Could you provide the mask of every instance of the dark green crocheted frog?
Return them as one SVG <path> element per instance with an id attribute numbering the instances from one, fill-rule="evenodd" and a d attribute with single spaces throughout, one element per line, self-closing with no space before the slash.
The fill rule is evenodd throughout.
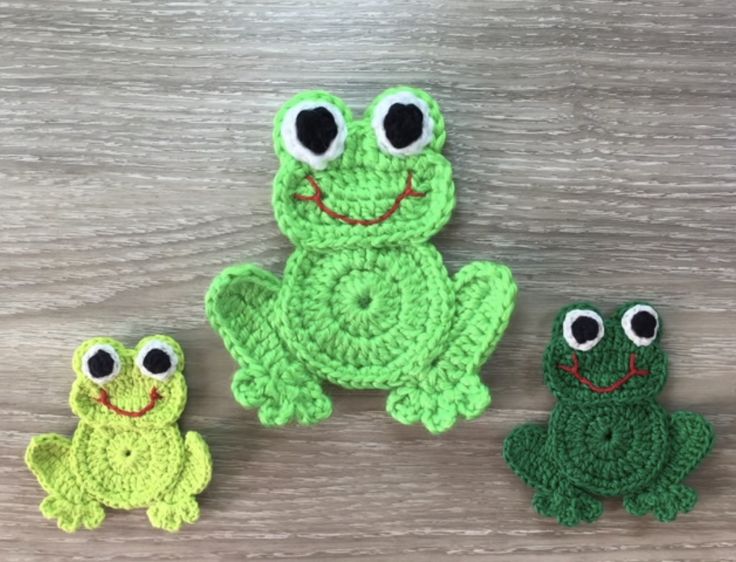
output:
<path id="1" fill-rule="evenodd" d="M 508 267 L 493 262 L 473 262 L 450 277 L 436 248 L 427 241 L 448 222 L 456 201 L 450 162 L 441 154 L 446 136 L 443 117 L 435 100 L 422 90 L 402 86 L 385 91 L 370 105 L 363 119 L 354 119 L 348 107 L 338 98 L 321 90 L 301 93 L 286 103 L 275 117 L 274 144 L 281 165 L 274 181 L 273 204 L 279 228 L 296 245 L 281 279 L 252 264 L 229 267 L 214 280 L 205 300 L 208 318 L 239 365 L 232 384 L 233 395 L 245 407 L 257 407 L 262 424 L 281 425 L 293 420 L 306 424 L 317 423 L 330 415 L 333 408 L 321 385 L 323 380 L 348 388 L 388 389 L 387 411 L 402 423 L 422 422 L 433 434 L 448 430 L 460 416 L 469 419 L 480 415 L 490 403 L 489 392 L 478 372 L 507 327 L 517 290 Z"/>
<path id="2" fill-rule="evenodd" d="M 674 520 L 678 513 L 691 511 L 697 500 L 697 493 L 681 483 L 711 449 L 714 438 L 713 427 L 699 414 L 683 411 L 668 414 L 655 400 L 667 380 L 667 358 L 660 346 L 661 326 L 659 316 L 653 307 L 643 303 L 631 303 L 622 307 L 607 321 L 597 309 L 587 304 L 575 304 L 562 309 L 554 324 L 551 341 L 544 355 L 544 380 L 558 401 L 551 414 L 547 428 L 533 424 L 518 426 L 504 441 L 504 457 L 514 472 L 536 490 L 532 504 L 541 515 L 556 517 L 561 524 L 569 526 L 597 520 L 604 510 L 598 496 L 622 497 L 625 509 L 638 517 L 650 513 L 663 522 Z"/>

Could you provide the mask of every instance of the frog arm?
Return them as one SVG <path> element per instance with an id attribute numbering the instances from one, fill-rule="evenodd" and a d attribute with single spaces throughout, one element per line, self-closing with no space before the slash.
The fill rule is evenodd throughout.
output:
<path id="1" fill-rule="evenodd" d="M 232 391 L 236 400 L 246 408 L 259 408 L 259 418 L 264 425 L 283 425 L 294 419 L 303 424 L 316 423 L 328 417 L 332 411 L 331 402 L 324 393 L 318 380 L 296 361 L 280 337 L 275 325 L 276 301 L 281 283 L 274 275 L 253 265 L 246 264 L 228 268 L 215 278 L 206 296 L 206 312 L 211 324 L 224 341 L 226 347 L 240 367 L 232 380 Z"/>
<path id="2" fill-rule="evenodd" d="M 503 456 L 510 468 L 529 486 L 536 490 L 531 503 L 537 512 L 544 516 L 556 517 L 559 523 L 568 526 L 574 526 L 583 521 L 592 522 L 598 519 L 603 511 L 602 502 L 570 484 L 556 465 L 554 455 L 548 445 L 548 434 L 545 427 L 534 424 L 524 424 L 515 428 L 504 441 Z"/>
<path id="3" fill-rule="evenodd" d="M 148 508 L 147 513 L 151 524 L 155 527 L 170 531 L 178 531 L 184 523 L 195 523 L 199 518 L 200 512 L 198 503 L 194 497 L 203 491 L 209 483 L 212 475 L 212 461 L 208 446 L 199 433 L 189 431 L 185 436 L 183 466 L 179 477 L 172 487 L 157 501 Z"/>
<path id="4" fill-rule="evenodd" d="M 659 520 L 665 522 L 674 520 L 678 513 L 686 513 L 692 510 L 697 501 L 697 492 L 680 482 L 697 467 L 713 446 L 714 438 L 714 430 L 711 424 L 700 414 L 684 411 L 678 411 L 670 415 L 669 432 L 669 454 L 662 471 L 645 489 L 624 498 L 624 506 L 630 513 L 640 516 L 650 512 Z"/>
<path id="5" fill-rule="evenodd" d="M 105 514 L 102 506 L 85 492 L 73 470 L 71 462 L 72 450 L 72 441 L 58 434 L 35 435 L 26 449 L 25 462 L 48 495 L 41 503 L 40 510 L 46 519 L 56 519 L 60 529 L 72 533 L 81 527 L 92 529 L 99 527 L 104 520 Z"/>
<path id="6" fill-rule="evenodd" d="M 517 289 L 509 268 L 503 265 L 489 262 L 474 262 L 462 268 L 452 280 L 455 297 L 454 318 L 443 347 L 430 357 L 430 362 L 415 382 L 393 390 L 388 396 L 387 411 L 398 421 L 408 424 L 421 421 L 431 433 L 440 433 L 451 428 L 459 416 L 470 420 L 483 413 L 491 402 L 490 393 L 479 377 L 480 369 L 500 339 L 508 324 L 514 305 Z"/>

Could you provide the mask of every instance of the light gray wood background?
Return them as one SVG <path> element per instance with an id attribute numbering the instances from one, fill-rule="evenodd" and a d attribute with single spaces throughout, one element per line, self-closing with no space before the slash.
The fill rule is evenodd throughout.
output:
<path id="1" fill-rule="evenodd" d="M 0 0 L 0 530 L 0 560 L 216 560 L 221 559 L 582 561 L 736 560 L 736 346 L 734 306 L 736 302 L 736 5 L 730 0 L 573 1 L 557 3 L 544 0 L 378 1 Z M 384 412 L 385 393 L 331 390 L 336 410 L 332 419 L 314 428 L 267 429 L 232 400 L 228 387 L 234 364 L 204 319 L 202 297 L 213 275 L 229 264 L 250 261 L 280 272 L 291 248 L 271 217 L 270 181 L 277 168 L 270 141 L 271 120 L 280 102 L 303 88 L 321 87 L 342 96 L 359 113 L 382 88 L 402 83 L 425 87 L 442 103 L 448 126 L 448 156 L 454 162 L 459 206 L 451 223 L 436 239 L 452 272 L 474 259 L 499 260 L 512 266 L 522 290 L 512 326 L 484 372 L 495 396 L 488 414 L 439 438 L 392 421 Z M 672 378 L 661 399 L 668 408 L 689 408 L 706 414 L 718 430 L 717 450 L 688 481 L 702 493 L 697 510 L 667 526 L 628 515 L 618 501 L 609 501 L 597 525 L 565 530 L 530 509 L 531 492 L 507 470 L 500 456 L 503 437 L 519 422 L 544 419 L 553 402 L 540 378 L 540 361 L 555 311 L 572 299 L 588 299 L 608 310 L 634 296 L 655 302 L 664 317 Z M 72 349 L 86 337 L 107 333 L 133 345 L 140 336 L 166 332 L 181 340 L 187 353 L 190 401 L 181 427 L 202 431 L 212 449 L 216 472 L 211 487 L 201 497 L 202 519 L 176 536 L 150 529 L 144 512 L 111 512 L 99 531 L 65 535 L 37 513 L 42 491 L 21 461 L 31 434 L 54 431 L 70 435 L 77 423 L 67 407 Z"/>

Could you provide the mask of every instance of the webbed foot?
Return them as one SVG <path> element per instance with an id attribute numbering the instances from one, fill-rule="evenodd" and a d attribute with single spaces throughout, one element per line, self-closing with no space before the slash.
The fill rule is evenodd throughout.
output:
<path id="1" fill-rule="evenodd" d="M 57 496 L 49 495 L 42 502 L 40 506 L 40 510 L 44 517 L 51 520 L 56 519 L 58 527 L 67 532 L 74 532 L 82 528 L 91 530 L 101 526 L 105 518 L 105 514 L 104 510 L 100 504 L 94 501 L 90 501 L 85 503 L 73 503 L 61 497 Z"/>
<path id="2" fill-rule="evenodd" d="M 171 532 L 176 532 L 186 523 L 190 524 L 195 522 L 199 519 L 200 513 L 199 505 L 192 496 L 180 498 L 176 503 L 167 503 L 159 502 L 152 505 L 148 508 L 147 513 L 150 522 L 152 526 Z"/>
<path id="3" fill-rule="evenodd" d="M 206 296 L 206 311 L 211 324 L 223 339 L 228 350 L 240 366 L 233 379 L 231 388 L 235 399 L 246 408 L 259 408 L 259 418 L 264 425 L 284 425 L 294 420 L 302 424 L 314 424 L 330 416 L 332 411 L 331 401 L 324 393 L 318 380 L 297 362 L 281 340 L 273 323 L 276 299 L 281 283 L 274 275 L 257 267 L 247 264 L 228 268 L 215 278 Z"/>
<path id="4" fill-rule="evenodd" d="M 490 390 L 480 381 L 479 370 L 497 344 L 506 328 L 513 310 L 517 290 L 510 271 L 506 266 L 489 262 L 474 262 L 462 268 L 452 280 L 455 293 L 455 311 L 452 325 L 444 347 L 414 382 L 393 390 L 388 397 L 387 410 L 398 421 L 409 424 L 421 421 L 429 431 L 435 434 L 451 429 L 459 417 L 470 419 L 476 418 L 487 409 L 491 401 Z"/>
<path id="5" fill-rule="evenodd" d="M 425 381 L 416 386 L 405 386 L 394 390 L 389 394 L 386 408 L 389 414 L 402 423 L 409 424 L 420 422 L 433 434 L 439 434 L 451 428 L 460 416 L 468 419 L 472 419 L 482 414 L 487 408 L 491 400 L 489 391 L 476 374 L 469 374 L 458 380 L 451 380 L 445 377 L 429 376 L 429 380 L 435 379 L 435 384 Z"/>
<path id="6" fill-rule="evenodd" d="M 697 502 L 698 497 L 696 492 L 691 488 L 682 484 L 673 484 L 665 488 L 648 491 L 624 498 L 624 507 L 632 515 L 642 516 L 652 512 L 659 521 L 668 522 L 675 520 L 678 514 L 690 512 Z"/>
<path id="7" fill-rule="evenodd" d="M 291 368 L 289 375 L 276 378 L 253 369 L 240 369 L 234 376 L 231 388 L 235 398 L 242 406 L 250 408 L 258 408 L 258 416 L 262 424 L 269 426 L 282 426 L 293 420 L 305 425 L 315 424 L 329 417 L 332 412 L 332 401 L 325 395 L 320 384 L 300 368 L 296 365 Z"/>
<path id="8" fill-rule="evenodd" d="M 525 424 L 515 428 L 504 441 L 503 457 L 511 469 L 528 485 L 536 489 L 531 504 L 540 515 L 556 518 L 560 524 L 567 526 L 575 526 L 582 522 L 592 523 L 602 515 L 603 509 L 601 501 L 574 487 L 565 480 L 555 462 L 554 455 L 550 454 L 547 448 L 547 430 L 542 426 L 531 424 Z"/>
<path id="9" fill-rule="evenodd" d="M 101 505 L 85 493 L 70 465 L 71 441 L 65 437 L 55 434 L 44 434 L 33 437 L 25 453 L 25 462 L 48 495 L 42 502 L 40 506 L 41 513 L 48 519 L 56 519 L 60 529 L 69 532 L 74 532 L 80 528 L 93 529 L 99 527 L 105 519 L 105 513 Z"/>
<path id="10" fill-rule="evenodd" d="M 540 515 L 556 518 L 559 523 L 569 527 L 576 526 L 582 522 L 593 523 L 603 514 L 603 507 L 601 502 L 595 498 L 582 492 L 536 492 L 532 500 L 532 505 Z"/>
<path id="11" fill-rule="evenodd" d="M 686 513 L 692 510 L 698 499 L 697 493 L 691 488 L 680 483 L 702 460 L 712 448 L 714 437 L 714 429 L 702 415 L 691 412 L 682 411 L 671 414 L 669 431 L 670 443 L 670 452 L 662 472 L 649 488 L 624 498 L 624 508 L 634 515 L 641 516 L 651 512 L 659 521 L 666 522 L 674 520 L 679 513 Z"/>

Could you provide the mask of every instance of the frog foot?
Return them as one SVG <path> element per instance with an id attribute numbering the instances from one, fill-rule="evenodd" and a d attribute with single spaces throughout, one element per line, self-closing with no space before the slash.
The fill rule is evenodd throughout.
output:
<path id="1" fill-rule="evenodd" d="M 74 532 L 83 527 L 90 530 L 100 527 L 105 518 L 105 513 L 102 507 L 99 503 L 92 501 L 81 504 L 76 504 L 57 496 L 48 496 L 42 502 L 40 506 L 41 513 L 48 519 L 56 519 L 58 527 L 67 532 Z"/>
<path id="2" fill-rule="evenodd" d="M 555 517 L 560 524 L 570 527 L 576 526 L 582 522 L 593 523 L 603 514 L 603 507 L 600 501 L 586 494 L 578 494 L 554 492 L 536 492 L 532 501 L 533 506 L 540 515 L 551 517 Z"/>
<path id="3" fill-rule="evenodd" d="M 388 413 L 398 421 L 405 424 L 412 424 L 420 421 L 433 435 L 448 431 L 455 423 L 459 415 L 467 419 L 476 418 L 486 410 L 491 401 L 490 392 L 476 374 L 468 374 L 451 384 L 444 378 L 433 385 L 425 381 L 416 385 L 409 385 L 395 389 L 389 394 L 386 407 Z"/>
<path id="4" fill-rule="evenodd" d="M 190 496 L 173 503 L 158 502 L 152 505 L 148 508 L 147 513 L 151 525 L 157 528 L 171 532 L 175 532 L 179 530 L 185 522 L 191 524 L 198 520 L 200 514 L 200 510 L 198 504 L 194 498 Z"/>
<path id="5" fill-rule="evenodd" d="M 258 409 L 259 418 L 262 424 L 268 426 L 282 426 L 294 420 L 303 425 L 315 424 L 329 417 L 332 412 L 332 403 L 324 393 L 319 383 L 309 376 L 299 377 L 297 372 L 285 379 L 275 378 L 253 369 L 240 369 L 234 376 L 232 384 L 232 392 L 236 400 L 245 407 Z"/>
<path id="6" fill-rule="evenodd" d="M 675 520 L 679 513 L 686 513 L 692 510 L 697 502 L 698 497 L 696 492 L 691 488 L 677 482 L 665 488 L 647 491 L 624 498 L 624 506 L 627 511 L 636 516 L 642 516 L 651 512 L 660 522 L 669 522 Z"/>

